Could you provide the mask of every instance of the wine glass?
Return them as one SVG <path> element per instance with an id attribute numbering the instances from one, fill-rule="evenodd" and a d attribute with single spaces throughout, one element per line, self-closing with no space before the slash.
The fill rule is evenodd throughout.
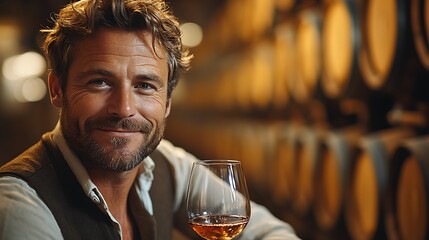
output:
<path id="1" fill-rule="evenodd" d="M 189 180 L 186 199 L 188 218 L 188 223 L 196 233 L 205 239 L 221 239 L 223 240 L 232 239 L 240 234 L 247 224 L 250 217 L 250 204 L 248 192 L 243 171 L 240 162 L 235 160 L 205 160 L 198 161 L 193 164 Z"/>

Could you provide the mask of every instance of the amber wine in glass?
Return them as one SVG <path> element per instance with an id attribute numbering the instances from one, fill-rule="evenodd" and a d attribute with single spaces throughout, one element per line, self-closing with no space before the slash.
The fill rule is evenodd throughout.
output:
<path id="1" fill-rule="evenodd" d="M 240 234 L 248 222 L 250 217 L 250 204 L 248 192 L 243 171 L 240 162 L 235 160 L 204 160 L 193 163 L 189 180 L 186 199 L 189 226 L 204 239 L 221 240 L 232 239 Z"/>

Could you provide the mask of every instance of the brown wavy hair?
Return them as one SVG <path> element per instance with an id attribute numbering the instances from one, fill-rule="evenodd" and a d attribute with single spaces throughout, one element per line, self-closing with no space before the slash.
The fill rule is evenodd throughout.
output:
<path id="1" fill-rule="evenodd" d="M 54 24 L 52 29 L 41 30 L 48 33 L 42 46 L 49 64 L 52 72 L 58 77 L 63 91 L 65 90 L 68 71 L 74 56 L 75 44 L 79 41 L 89 37 L 94 34 L 97 29 L 101 27 L 110 27 L 117 28 L 129 31 L 138 30 L 142 30 L 149 31 L 153 36 L 154 41 L 152 43 L 154 50 L 156 42 L 166 50 L 169 71 L 168 76 L 168 86 L 167 97 L 170 98 L 173 90 L 176 86 L 182 72 L 184 72 L 189 69 L 190 61 L 192 57 L 187 50 L 183 49 L 178 21 L 163 0 L 83 0 L 66 5 L 57 15 L 53 16 Z"/>

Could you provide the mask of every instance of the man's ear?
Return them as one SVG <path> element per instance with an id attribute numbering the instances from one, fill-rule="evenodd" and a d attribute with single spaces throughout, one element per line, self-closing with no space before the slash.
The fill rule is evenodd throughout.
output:
<path id="1" fill-rule="evenodd" d="M 58 108 L 61 108 L 63 104 L 63 94 L 60 83 L 58 78 L 54 73 L 50 72 L 48 76 L 48 84 L 51 102 L 52 104 Z"/>
<path id="2" fill-rule="evenodd" d="M 171 98 L 169 98 L 167 99 L 166 110 L 165 117 L 168 117 L 169 113 L 170 115 L 171 103 Z"/>

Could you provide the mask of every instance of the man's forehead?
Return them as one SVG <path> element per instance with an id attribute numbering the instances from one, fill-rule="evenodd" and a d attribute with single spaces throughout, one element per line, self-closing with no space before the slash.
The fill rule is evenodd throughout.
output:
<path id="1" fill-rule="evenodd" d="M 114 45 L 118 50 L 130 48 L 140 48 L 151 54 L 152 56 L 164 59 L 166 58 L 166 52 L 163 46 L 159 42 L 154 39 L 153 35 L 149 31 L 145 30 L 125 30 L 117 28 L 111 28 L 103 27 L 96 30 L 90 37 L 83 39 L 81 43 L 85 43 L 89 45 L 89 46 L 93 45 L 95 47 L 105 44 L 106 45 Z"/>

